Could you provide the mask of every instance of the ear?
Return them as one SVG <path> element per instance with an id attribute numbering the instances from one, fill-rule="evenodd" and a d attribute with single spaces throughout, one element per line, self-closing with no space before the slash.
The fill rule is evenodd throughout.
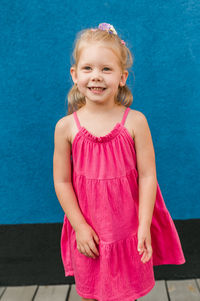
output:
<path id="1" fill-rule="evenodd" d="M 72 66 L 70 69 L 70 73 L 73 81 L 75 85 L 77 82 L 77 77 L 76 70 L 75 66 Z"/>
<path id="2" fill-rule="evenodd" d="M 127 78 L 128 78 L 128 74 L 129 74 L 127 70 L 124 70 L 121 76 L 120 83 L 118 84 L 122 87 L 123 86 L 125 86 Z"/>

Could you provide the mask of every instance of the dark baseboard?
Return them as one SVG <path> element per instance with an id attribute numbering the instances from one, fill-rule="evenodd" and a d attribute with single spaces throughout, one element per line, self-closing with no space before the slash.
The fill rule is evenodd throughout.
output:
<path id="1" fill-rule="evenodd" d="M 44 285 L 69 284 L 75 284 L 74 276 L 65 277 L 61 259 L 60 246 L 60 240 L 62 227 L 62 223 L 50 223 L 48 224 L 31 224 L 9 225 L 0 225 L 0 237 L 1 241 L 0 254 L 0 286 Z M 174 222 L 180 238 L 184 254 L 186 259 L 186 263 L 182 265 L 170 265 L 154 266 L 155 280 L 170 280 L 196 278 L 200 278 L 200 242 L 199 237 L 200 219 L 191 219 L 189 220 L 175 220 Z"/>

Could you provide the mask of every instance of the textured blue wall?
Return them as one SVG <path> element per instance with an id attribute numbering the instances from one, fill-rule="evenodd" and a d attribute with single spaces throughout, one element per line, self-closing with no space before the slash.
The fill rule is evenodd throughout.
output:
<path id="1" fill-rule="evenodd" d="M 180 0 L 168 1 L 146 1 L 142 0 L 114 1 L 53 1 L 26 1 L 2 0 L 0 4 L 1 14 L 0 22 L 1 34 L 0 61 L 1 117 L 0 127 L 1 141 L 0 157 L 1 175 L 0 197 L 1 205 L 0 224 L 8 224 L 62 222 L 64 214 L 54 191 L 53 180 L 53 164 L 54 130 L 56 122 L 66 114 L 65 97 L 71 85 L 69 70 L 73 41 L 77 32 L 87 27 L 94 27 L 103 21 L 113 24 L 121 38 L 126 42 L 136 58 L 132 70 L 136 78 L 131 73 L 128 83 L 134 95 L 134 101 L 131 107 L 142 112 L 146 115 L 151 130 L 156 156 L 157 176 L 166 205 L 174 219 L 200 218 L 199 188 L 200 158 L 200 126 L 199 122 L 200 102 L 200 57 L 199 29 L 200 7 L 199 0 L 187 1 Z"/>

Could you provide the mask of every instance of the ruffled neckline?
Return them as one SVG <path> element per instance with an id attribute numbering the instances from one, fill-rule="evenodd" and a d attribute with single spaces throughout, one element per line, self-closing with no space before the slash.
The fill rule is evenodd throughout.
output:
<path id="1" fill-rule="evenodd" d="M 118 122 L 111 131 L 107 134 L 103 136 L 99 136 L 99 137 L 94 135 L 88 131 L 85 127 L 81 126 L 80 131 L 80 133 L 89 139 L 96 142 L 101 142 L 99 143 L 103 142 L 108 141 L 112 139 L 118 134 L 121 129 L 122 129 L 121 124 L 122 123 Z"/>

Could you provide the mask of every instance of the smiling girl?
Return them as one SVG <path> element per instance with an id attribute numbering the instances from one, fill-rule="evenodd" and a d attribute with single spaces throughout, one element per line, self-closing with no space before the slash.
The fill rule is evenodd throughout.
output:
<path id="1" fill-rule="evenodd" d="M 113 26 L 104 22 L 96 28 L 87 29 L 78 34 L 73 54 L 74 58 L 74 63 L 70 70 L 74 85 L 68 95 L 68 115 L 62 118 L 57 122 L 55 130 L 55 145 L 53 161 L 55 191 L 59 201 L 65 213 L 61 237 L 61 254 L 65 272 L 65 276 L 74 275 L 77 293 L 85 300 L 114 301 L 132 301 L 145 295 L 154 287 L 155 283 L 153 265 L 172 264 L 184 264 L 185 260 L 178 234 L 172 219 L 166 207 L 157 181 L 154 149 L 151 134 L 147 120 L 143 113 L 130 108 L 133 100 L 132 94 L 126 84 L 129 69 L 132 64 L 132 56 L 125 42 L 121 40 Z"/>

